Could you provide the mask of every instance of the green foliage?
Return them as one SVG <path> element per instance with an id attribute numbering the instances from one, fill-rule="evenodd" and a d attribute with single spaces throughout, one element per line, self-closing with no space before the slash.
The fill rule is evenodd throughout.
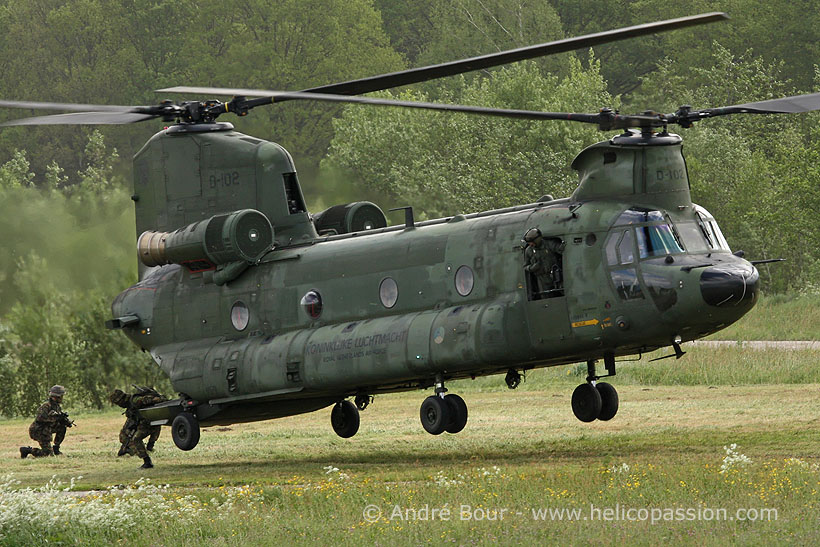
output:
<path id="1" fill-rule="evenodd" d="M 34 254 L 20 261 L 13 281 L 20 298 L 3 318 L 0 334 L 0 415 L 30 414 L 45 398 L 48 388 L 56 383 L 67 386 L 72 408 L 103 408 L 107 403 L 106 395 L 115 387 L 124 387 L 132 383 L 155 385 L 167 392 L 170 387 L 148 355 L 142 354 L 120 333 L 104 329 L 104 321 L 110 317 L 111 292 L 107 290 L 66 290 L 59 277 L 48 274 L 54 271 L 46 260 Z M 119 277 L 111 283 L 118 281 L 123 287 L 133 281 Z"/>
<path id="2" fill-rule="evenodd" d="M 347 169 L 363 186 L 390 194 L 398 201 L 418 207 L 429 215 L 441 215 L 487 209 L 534 201 L 546 193 L 567 194 L 574 186 L 574 176 L 568 167 L 576 151 L 598 139 L 594 128 L 577 124 L 526 122 L 466 115 L 432 113 L 395 109 L 360 108 L 351 105 L 334 125 L 336 134 L 323 167 Z M 494 72 L 492 77 L 465 84 L 455 96 L 448 91 L 445 101 L 494 107 L 513 107 L 532 110 L 559 111 L 586 111 L 615 101 L 606 91 L 597 63 L 592 59 L 588 70 L 575 60 L 567 77 L 543 76 L 533 63 L 522 63 Z M 406 92 L 399 99 L 424 101 L 428 98 L 422 94 Z"/>
<path id="3" fill-rule="evenodd" d="M 26 157 L 25 151 L 15 150 L 12 158 L 0 167 L 0 189 L 11 189 L 31 186 L 33 180 L 35 175 L 30 172 L 30 164 Z"/>
<path id="4" fill-rule="evenodd" d="M 31 185 L 34 178 L 24 152 L 15 152 L 15 158 L 0 167 L 0 230 L 4 235 L 0 247 L 6 259 L 0 267 L 0 415 L 28 414 L 42 402 L 49 386 L 59 383 L 70 387 L 73 407 L 101 408 L 110 389 L 136 383 L 169 386 L 149 357 L 141 354 L 122 334 L 105 330 L 104 321 L 110 318 L 110 300 L 116 292 L 134 282 L 133 229 L 134 221 L 131 203 L 127 193 L 112 175 L 116 151 L 108 151 L 101 133 L 93 132 L 85 149 L 81 184 L 66 188 L 62 168 L 55 162 L 50 163 L 43 190 Z"/>
<path id="5" fill-rule="evenodd" d="M 432 10 L 437 0 L 409 0 L 402 2 L 396 2 L 392 0 L 374 0 L 374 5 L 381 14 L 385 31 L 393 48 L 409 62 L 414 65 L 422 51 L 430 44 L 435 18 Z"/>
<path id="6" fill-rule="evenodd" d="M 120 182 L 113 177 L 114 166 L 119 156 L 115 148 L 109 152 L 106 147 L 102 133 L 96 130 L 91 133 L 84 152 L 84 168 L 78 173 L 79 179 L 79 188 L 84 191 L 103 195 L 111 190 L 113 186 Z M 59 181 L 60 173 L 55 171 L 56 164 L 51 163 L 47 172 L 47 182 Z"/>
<path id="7" fill-rule="evenodd" d="M 502 51 L 555 40 L 563 37 L 562 25 L 557 13 L 547 3 L 524 0 L 462 0 L 455 2 L 444 0 L 435 0 L 430 7 L 432 26 L 429 42 L 419 60 L 423 64 L 433 64 Z"/>
<path id="8" fill-rule="evenodd" d="M 153 104 L 162 99 L 151 90 L 174 85 L 208 85 L 293 90 L 402 69 L 402 58 L 392 50 L 383 31 L 379 15 L 369 0 L 256 0 L 230 5 L 213 0 L 140 2 L 113 0 L 72 0 L 67 2 L 10 0 L 0 7 L 0 23 L 5 31 L 0 38 L 0 48 L 7 53 L 0 61 L 4 76 L 0 86 L 0 97 L 8 99 L 107 104 Z M 246 119 L 231 118 L 240 130 L 278 140 L 294 153 L 300 166 L 324 153 L 331 136 L 330 120 L 339 107 L 292 102 L 279 108 L 259 109 Z M 28 150 L 34 173 L 42 174 L 53 160 L 63 167 L 72 184 L 93 176 L 81 155 L 91 131 L 81 126 L 4 129 L 0 136 L 0 150 L 16 147 Z M 103 129 L 104 135 L 118 149 L 133 154 L 163 123 L 158 121 Z M 30 111 L 8 113 L 9 117 L 32 115 Z M 131 166 L 118 166 L 121 171 Z"/>
<path id="9" fill-rule="evenodd" d="M 25 152 L 16 152 L 15 159 L 0 167 L 0 233 L 4 234 L 0 247 L 6 259 L 0 266 L 0 316 L 7 312 L 18 299 L 19 291 L 15 281 L 20 263 L 33 251 L 44 259 L 62 275 L 61 286 L 66 290 L 117 289 L 118 272 L 131 270 L 135 264 L 133 253 L 134 223 L 132 206 L 128 194 L 121 185 L 109 183 L 116 152 L 108 152 L 101 134 L 94 131 L 82 159 L 86 165 L 83 184 L 75 187 L 63 187 L 62 167 L 54 163 L 50 165 L 46 188 L 40 190 L 32 186 L 33 174 L 29 172 Z M 63 191 L 53 191 L 62 186 Z"/>

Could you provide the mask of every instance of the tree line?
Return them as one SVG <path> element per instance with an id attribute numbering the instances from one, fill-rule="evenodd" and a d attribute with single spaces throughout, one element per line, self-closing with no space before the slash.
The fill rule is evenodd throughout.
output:
<path id="1" fill-rule="evenodd" d="M 671 112 L 686 103 L 698 108 L 736 104 L 817 90 L 820 14 L 808 1 L 692 0 L 671 4 L 648 0 L 411 0 L 249 0 L 218 2 L 211 0 L 5 0 L 0 3 L 1 99 L 111 104 L 154 104 L 165 98 L 151 90 L 176 85 L 190 85 L 295 90 L 657 20 L 716 10 L 728 11 L 732 21 L 637 39 L 380 93 L 387 97 L 535 110 L 594 112 L 605 105 L 629 113 L 648 110 Z M 120 335 L 102 329 L 113 295 L 135 281 L 133 209 L 130 199 L 130 158 L 160 125 L 150 122 L 118 127 L 21 127 L 0 129 L 0 309 L 0 414 L 30 413 L 51 383 L 71 384 L 85 406 L 102 407 L 108 389 L 144 382 L 170 389 L 154 364 Z M 248 117 L 229 119 L 240 131 L 281 143 L 294 155 L 312 210 L 357 198 L 413 207 L 428 218 L 532 201 L 544 194 L 569 195 L 578 180 L 568 165 L 583 147 L 610 136 L 585 125 L 556 122 L 529 122 L 359 106 L 315 105 L 290 101 L 279 106 L 255 109 Z M 820 292 L 820 224 L 812 219 L 820 206 L 820 148 L 816 114 L 795 116 L 738 116 L 712 120 L 682 132 L 694 199 L 716 215 L 733 249 L 743 248 L 749 258 L 788 258 L 788 264 L 761 267 L 765 292 Z M 2 119 L 43 113 L 5 110 Z"/>

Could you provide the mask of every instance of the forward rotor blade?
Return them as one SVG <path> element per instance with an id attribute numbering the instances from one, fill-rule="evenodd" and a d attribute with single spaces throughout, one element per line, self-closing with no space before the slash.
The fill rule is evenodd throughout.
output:
<path id="1" fill-rule="evenodd" d="M 713 109 L 706 109 L 707 112 L 716 111 L 731 111 L 726 113 L 800 113 L 820 110 L 820 93 L 813 93 L 768 100 Z"/>
<path id="2" fill-rule="evenodd" d="M 45 125 L 96 125 L 125 124 L 134 123 L 157 117 L 156 115 L 131 112 L 115 111 L 113 112 L 82 112 L 23 118 L 7 121 L 0 124 L 2 126 Z"/>
<path id="3" fill-rule="evenodd" d="M 709 13 L 639 25 L 545 43 L 441 64 L 418 68 L 306 89 L 302 91 L 344 95 L 356 95 L 401 86 L 493 67 L 518 61 L 580 49 L 584 49 L 610 42 L 724 20 L 729 18 L 724 12 Z"/>
<path id="4" fill-rule="evenodd" d="M 787 113 L 802 113 L 820 110 L 820 93 L 813 93 L 755 102 L 716 108 L 709 108 L 701 110 L 693 110 L 687 106 L 681 107 L 676 113 L 664 115 L 664 118 L 670 123 L 675 123 L 685 127 L 690 127 L 695 122 L 714 117 L 733 114 L 764 114 Z"/>

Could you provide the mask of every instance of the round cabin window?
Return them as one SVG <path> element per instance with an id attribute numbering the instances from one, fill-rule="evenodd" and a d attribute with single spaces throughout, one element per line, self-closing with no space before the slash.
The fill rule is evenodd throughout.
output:
<path id="1" fill-rule="evenodd" d="M 474 275 L 472 269 L 464 264 L 463 266 L 459 267 L 455 275 L 455 286 L 459 295 L 466 296 L 470 294 L 474 286 Z"/>
<path id="2" fill-rule="evenodd" d="M 302 297 L 300 304 L 310 318 L 317 319 L 321 314 L 323 306 L 322 305 L 322 300 L 320 295 L 316 290 L 311 290 Z"/>
<path id="3" fill-rule="evenodd" d="M 396 281 L 389 276 L 381 281 L 379 288 L 379 295 L 382 305 L 386 308 L 391 308 L 396 304 L 398 297 L 398 287 Z"/>
<path id="4" fill-rule="evenodd" d="M 249 311 L 246 305 L 241 301 L 236 301 L 231 308 L 231 321 L 234 328 L 239 331 L 243 330 L 248 326 L 250 317 Z"/>

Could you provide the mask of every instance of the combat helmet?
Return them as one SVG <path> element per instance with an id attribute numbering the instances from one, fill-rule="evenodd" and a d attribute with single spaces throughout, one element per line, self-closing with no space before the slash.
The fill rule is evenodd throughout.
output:
<path id="1" fill-rule="evenodd" d="M 530 228 L 525 234 L 523 240 L 527 243 L 537 242 L 542 236 L 540 229 L 536 228 Z"/>
<path id="2" fill-rule="evenodd" d="M 119 405 L 126 397 L 126 395 L 123 391 L 119 389 L 115 389 L 109 396 L 109 401 L 113 404 Z"/>
<path id="3" fill-rule="evenodd" d="M 66 392 L 65 388 L 63 386 L 59 385 L 55 385 L 50 388 L 50 389 L 48 393 L 49 397 L 63 397 Z"/>

